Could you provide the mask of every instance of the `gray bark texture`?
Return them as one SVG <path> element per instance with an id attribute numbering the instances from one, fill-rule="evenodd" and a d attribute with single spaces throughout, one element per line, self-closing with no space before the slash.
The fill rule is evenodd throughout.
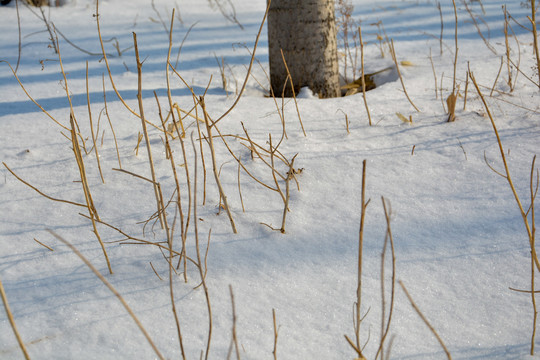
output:
<path id="1" fill-rule="evenodd" d="M 297 94 L 301 87 L 307 86 L 322 98 L 336 97 L 340 95 L 339 75 L 337 51 L 337 36 L 336 32 L 334 0 L 272 0 L 268 15 L 268 30 L 269 58 L 271 85 L 276 97 L 281 95 L 287 79 L 287 72 L 281 54 L 282 50 L 294 84 L 294 89 Z M 290 83 L 286 84 L 285 96 L 292 96 Z"/>

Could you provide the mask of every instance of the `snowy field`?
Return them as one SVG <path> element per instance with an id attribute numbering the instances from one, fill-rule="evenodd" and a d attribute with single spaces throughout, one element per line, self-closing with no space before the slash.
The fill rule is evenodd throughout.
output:
<path id="1" fill-rule="evenodd" d="M 401 281 L 455 359 L 529 359 L 533 321 L 532 295 L 508 289 L 531 290 L 530 245 L 521 214 L 507 181 L 487 166 L 504 173 L 498 145 L 487 111 L 470 81 L 464 108 L 467 67 L 474 73 L 497 126 L 517 192 L 526 210 L 530 204 L 530 178 L 532 158 L 540 152 L 540 96 L 531 33 L 519 25 L 530 27 L 530 11 L 518 1 L 484 0 L 458 4 L 458 36 L 456 121 L 448 124 L 444 101 L 452 92 L 454 65 L 454 12 L 451 0 L 442 1 L 443 41 L 440 45 L 441 17 L 435 1 L 354 0 L 354 19 L 362 24 L 366 73 L 391 68 L 377 76 L 378 88 L 365 93 L 373 124 L 369 125 L 362 94 L 320 101 L 306 89 L 300 95 L 297 104 L 306 135 L 302 131 L 294 101 L 268 98 L 266 25 L 261 34 L 251 75 L 239 103 L 216 125 L 235 157 L 227 150 L 222 139 L 214 136 L 216 166 L 238 231 L 236 235 L 221 204 L 207 139 L 202 141 L 206 174 L 203 170 L 199 133 L 193 117 L 186 116 L 185 159 L 180 141 L 169 136 L 182 199 L 183 221 L 178 212 L 175 180 L 161 129 L 147 125 L 156 177 L 162 191 L 175 252 L 182 251 L 181 227 L 190 221 L 186 234 L 187 273 L 175 254 L 170 279 L 166 232 L 153 216 L 157 207 L 153 184 L 116 168 L 151 179 L 147 149 L 140 120 L 124 106 L 114 91 L 101 52 L 93 0 L 71 0 L 61 7 L 43 9 L 48 25 L 56 25 L 60 53 L 75 117 L 78 123 L 88 184 L 100 221 L 96 225 L 114 274 L 110 275 L 103 252 L 85 207 L 47 199 L 12 175 L 7 168 L 49 197 L 87 204 L 71 140 L 70 109 L 63 74 L 40 11 L 20 5 L 21 50 L 17 75 L 29 97 L 13 75 L 20 54 L 16 3 L 0 8 L 0 151 L 0 231 L 0 275 L 16 326 L 32 359 L 151 359 L 159 357 L 119 300 L 60 238 L 74 245 L 123 297 L 165 359 L 183 357 L 171 300 L 172 287 L 185 358 L 235 359 L 233 324 L 240 359 L 351 359 L 357 355 L 343 335 L 353 339 L 362 187 L 362 162 L 366 159 L 366 213 L 364 233 L 360 340 L 367 359 L 374 359 L 381 339 L 381 316 L 388 320 L 392 286 L 392 257 L 387 247 L 384 271 L 384 313 L 381 296 L 381 254 L 388 227 L 380 197 L 386 198 L 395 250 L 395 295 L 390 329 L 384 347 L 392 359 L 446 359 L 446 354 L 396 282 Z M 142 100 L 147 121 L 160 126 L 156 93 L 164 118 L 169 111 L 166 68 L 171 10 L 176 7 L 171 62 L 197 96 L 204 95 L 208 114 L 215 121 L 233 105 L 244 80 L 265 8 L 265 0 L 233 0 L 237 23 L 228 20 L 206 0 L 155 1 L 155 10 L 150 0 L 99 1 L 101 31 L 114 84 L 128 106 L 139 114 L 137 66 L 132 33 L 136 32 L 142 69 Z M 286 179 L 290 160 L 295 156 L 284 235 L 281 231 L 284 204 L 270 168 L 269 133 L 275 148 L 284 131 L 278 111 L 282 111 L 287 135 L 273 157 L 276 170 Z M 5 312 L 0 311 L 0 359 L 24 358 Z M 180 109 L 190 111 L 194 102 L 191 92 L 175 73 L 169 72 L 172 101 Z M 520 68 L 511 67 L 513 90 L 508 86 L 503 9 L 505 2 L 511 15 L 510 57 Z M 386 44 L 385 34 L 394 41 L 397 60 L 413 63 L 399 68 L 408 94 L 418 111 L 408 102 Z M 211 338 L 208 354 L 209 312 L 197 260 L 196 229 L 211 312 Z M 87 62 L 89 97 L 103 183 L 92 141 L 86 87 Z M 189 172 L 192 202 L 196 191 L 196 214 L 189 206 L 186 166 Z M 263 162 L 250 148 L 243 126 L 257 147 Z M 219 65 L 223 60 L 228 89 L 224 90 Z M 286 181 L 276 175 L 280 189 L 286 195 Z M 235 320 L 234 324 L 230 288 L 234 291 Z M 275 343 L 273 309 L 279 334 Z M 405 124 L 395 113 L 413 120 Z M 264 186 L 241 168 L 235 158 Z M 110 122 L 106 117 L 103 85 Z M 198 152 L 196 161 L 190 135 Z"/>

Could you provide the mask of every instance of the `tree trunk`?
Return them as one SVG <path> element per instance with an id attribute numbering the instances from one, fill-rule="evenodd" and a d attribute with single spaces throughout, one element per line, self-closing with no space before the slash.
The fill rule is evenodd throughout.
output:
<path id="1" fill-rule="evenodd" d="M 340 96 L 334 4 L 334 0 L 272 0 L 268 15 L 268 37 L 271 86 L 276 95 L 281 95 L 285 86 L 285 96 L 292 96 L 290 84 L 287 80 L 287 71 L 281 55 L 282 50 L 294 84 L 295 94 L 302 87 L 307 86 L 322 98 L 336 97 Z"/>

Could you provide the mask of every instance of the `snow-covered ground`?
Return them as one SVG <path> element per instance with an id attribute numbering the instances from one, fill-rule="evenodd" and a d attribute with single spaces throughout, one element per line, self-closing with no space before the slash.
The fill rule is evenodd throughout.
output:
<path id="1" fill-rule="evenodd" d="M 302 133 L 294 102 L 286 98 L 283 110 L 288 138 L 278 148 L 283 157 L 294 162 L 298 184 L 292 180 L 285 235 L 269 227 L 280 228 L 284 205 L 281 196 L 239 171 L 244 212 L 238 189 L 238 165 L 219 138 L 215 138 L 217 168 L 239 233 L 233 234 L 226 212 L 219 212 L 219 193 L 213 176 L 209 148 L 203 139 L 206 168 L 206 203 L 200 152 L 198 157 L 196 219 L 192 212 L 186 244 L 188 257 L 197 260 L 194 227 L 196 220 L 202 256 L 210 239 L 206 279 L 212 311 L 211 359 L 227 359 L 232 337 L 233 318 L 229 285 L 234 290 L 236 333 L 241 359 L 272 359 L 274 344 L 273 308 L 278 328 L 277 355 L 278 359 L 352 359 L 356 355 L 343 336 L 354 338 L 353 309 L 356 298 L 358 243 L 363 159 L 367 160 L 366 196 L 370 199 L 365 220 L 363 262 L 361 339 L 367 359 L 375 358 L 381 334 L 381 255 L 387 227 L 381 199 L 383 195 L 391 211 L 391 228 L 395 244 L 396 280 L 401 280 L 456 359 L 526 359 L 530 351 L 533 313 L 530 294 L 511 291 L 509 287 L 530 290 L 530 247 L 524 224 L 508 183 L 485 164 L 504 172 L 494 131 L 474 87 L 469 82 L 466 110 L 464 104 L 466 70 L 469 65 L 482 89 L 498 127 L 513 179 L 525 208 L 530 205 L 530 177 L 532 157 L 540 151 L 539 88 L 519 73 L 513 93 L 508 90 L 506 63 L 494 85 L 504 52 L 502 0 L 489 0 L 468 4 L 494 54 L 480 37 L 462 1 L 458 3 L 459 31 L 457 121 L 447 124 L 440 93 L 436 94 L 430 55 L 444 100 L 452 91 L 454 51 L 454 14 L 451 0 L 442 3 L 444 41 L 440 55 L 440 15 L 435 1 L 376 1 L 354 0 L 354 18 L 361 22 L 366 48 L 366 73 L 393 66 L 388 50 L 382 59 L 376 35 L 384 30 L 393 39 L 398 60 L 414 64 L 400 68 L 407 91 L 420 113 L 408 101 L 394 69 L 380 76 L 378 87 L 366 94 L 374 126 L 369 126 L 362 94 L 319 101 L 305 90 L 297 103 L 307 136 Z M 73 244 L 123 296 L 165 358 L 181 358 L 169 287 L 168 253 L 155 246 L 136 244 L 114 229 L 97 224 L 114 272 L 109 275 L 104 255 L 83 207 L 49 200 L 22 183 L 3 166 L 0 170 L 0 277 L 19 332 L 33 359 L 149 359 L 158 357 L 118 299 L 78 257 L 49 230 Z M 242 84 L 265 7 L 265 0 L 232 0 L 242 29 L 204 1 L 157 1 L 139 0 L 128 2 L 109 0 L 98 4 L 103 40 L 114 38 L 124 55 L 118 57 L 113 41 L 105 43 L 114 83 L 129 106 L 137 112 L 137 73 L 132 32 L 136 32 L 141 61 L 144 111 L 149 122 L 160 124 L 154 90 L 165 114 L 168 108 L 165 66 L 171 9 L 177 7 L 171 59 L 174 64 L 183 39 L 177 70 L 198 96 L 204 94 L 208 113 L 215 120 L 231 107 Z M 90 189 L 101 220 L 136 238 L 163 243 L 168 238 L 157 222 L 144 223 L 156 210 L 154 191 L 150 182 L 111 169 L 120 167 L 111 130 L 104 112 L 102 78 L 105 85 L 108 111 L 117 139 L 122 169 L 147 177 L 151 176 L 144 139 L 135 153 L 141 122 L 117 99 L 102 59 L 74 48 L 59 34 L 59 45 L 75 115 L 89 151 L 92 145 L 86 94 L 86 61 L 88 66 L 90 104 L 105 184 L 101 181 L 94 151 L 83 156 Z M 0 110 L 0 159 L 20 177 L 50 197 L 82 203 L 86 202 L 68 132 L 53 121 L 26 96 L 6 62 L 15 68 L 20 50 L 15 2 L 0 9 L 0 61 Z M 62 125 L 70 127 L 70 109 L 60 68 L 43 21 L 24 6 L 19 6 L 22 46 L 17 74 L 28 94 Z M 218 125 L 221 134 L 245 136 L 242 123 L 255 143 L 269 149 L 269 133 L 275 147 L 283 133 L 275 102 L 266 96 L 267 44 L 265 27 L 257 49 L 257 61 L 240 102 Z M 209 326 L 207 304 L 198 269 L 188 261 L 186 284 L 181 268 L 171 279 L 186 359 L 196 359 L 206 352 Z M 445 352 L 412 307 L 401 288 L 396 285 L 391 327 L 386 344 L 393 359 L 447 358 Z M 46 9 L 44 14 L 71 43 L 91 53 L 100 54 L 93 0 L 72 0 L 62 7 Z M 515 21 L 509 22 L 518 38 L 510 37 L 511 57 L 526 75 L 537 81 L 531 35 L 515 22 L 530 27 L 528 9 L 511 0 L 506 4 Z M 148 129 L 156 175 L 166 201 L 176 199 L 173 172 L 165 153 L 163 133 L 149 125 Z M 270 186 L 275 186 L 271 170 L 259 159 L 252 160 L 247 141 L 227 135 L 228 145 L 251 173 Z M 23 358 L 5 312 L 0 312 L 0 359 Z M 188 192 L 180 141 L 171 140 L 186 220 L 188 211 Z M 171 74 L 172 99 L 182 109 L 192 109 L 193 96 L 176 75 Z M 199 153 L 196 124 L 188 117 L 185 144 L 191 183 L 195 181 L 195 162 L 190 137 L 193 131 Z M 173 202 L 165 212 L 173 233 L 175 251 L 181 251 L 180 222 Z M 385 272 L 385 313 L 388 317 L 391 291 L 391 262 L 388 248 Z M 229 92 L 224 91 L 217 60 L 224 60 Z M 287 167 L 276 158 L 277 170 L 286 175 Z M 412 124 L 402 122 L 396 113 L 412 118 Z"/>

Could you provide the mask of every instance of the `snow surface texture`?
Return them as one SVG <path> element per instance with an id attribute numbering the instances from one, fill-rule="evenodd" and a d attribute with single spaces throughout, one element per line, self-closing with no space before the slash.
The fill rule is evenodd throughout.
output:
<path id="1" fill-rule="evenodd" d="M 268 227 L 280 228 L 284 204 L 279 194 L 256 183 L 242 170 L 240 174 L 244 213 L 238 191 L 238 165 L 219 139 L 215 139 L 217 167 L 239 232 L 233 235 L 225 210 L 218 214 L 219 195 L 213 176 L 207 142 L 203 141 L 207 169 L 206 202 L 203 206 L 203 175 L 200 153 L 198 157 L 197 220 L 192 218 L 187 239 L 187 255 L 196 260 L 193 220 L 197 222 L 203 257 L 211 229 L 207 277 L 213 324 L 209 359 L 226 359 L 231 344 L 233 320 L 229 284 L 234 292 L 238 346 L 242 359 L 270 359 L 274 347 L 273 308 L 278 326 L 277 355 L 278 359 L 352 359 L 356 355 L 343 336 L 354 338 L 353 305 L 356 300 L 358 237 L 361 201 L 362 161 L 367 159 L 367 205 L 363 265 L 361 338 L 367 358 L 374 358 L 379 344 L 381 320 L 381 253 L 387 227 L 380 196 L 391 204 L 391 223 L 395 244 L 397 279 L 401 280 L 456 359 L 529 359 L 533 311 L 529 294 L 514 292 L 508 288 L 530 289 L 530 248 L 521 216 L 506 180 L 487 167 L 484 156 L 497 171 L 503 169 L 496 139 L 485 109 L 471 83 L 468 87 L 467 108 L 463 109 L 467 65 L 481 85 L 495 119 L 517 189 L 525 207 L 530 204 L 529 183 L 532 158 L 539 152 L 539 88 L 519 73 L 514 92 L 508 92 L 506 64 L 494 85 L 504 51 L 502 0 L 476 2 L 469 5 L 495 54 L 483 42 L 462 3 L 458 3 L 459 31 L 457 121 L 447 124 L 440 93 L 436 96 L 429 51 L 444 99 L 452 92 L 454 50 L 454 14 L 451 1 L 443 1 L 444 39 L 440 56 L 440 16 L 434 1 L 354 1 L 354 18 L 362 22 L 367 74 L 393 66 L 387 49 L 382 59 L 374 24 L 381 20 L 387 35 L 394 40 L 398 61 L 407 60 L 414 65 L 400 68 L 408 94 L 422 112 L 416 112 L 406 98 L 397 75 L 390 70 L 366 97 L 374 123 L 369 127 L 362 94 L 320 101 L 306 88 L 297 102 L 307 136 L 303 136 L 294 102 L 286 98 L 283 110 L 288 137 L 278 149 L 289 160 L 297 154 L 294 164 L 299 187 L 292 181 L 285 235 Z M 99 243 L 83 208 L 48 200 L 16 179 L 2 166 L 0 170 L 0 276 L 19 331 L 33 359 L 151 359 L 157 356 L 117 298 L 70 249 L 47 231 L 54 231 L 75 246 L 123 296 L 166 359 L 181 357 L 170 297 L 167 260 L 157 247 L 130 244 L 120 232 L 98 225 L 115 274 L 110 275 Z M 115 39 L 124 55 L 116 57 L 115 41 L 104 42 L 116 87 L 129 105 L 138 112 L 136 68 L 132 32 L 136 32 L 143 72 L 143 100 L 148 121 L 159 124 L 155 91 L 165 112 L 168 107 L 165 70 L 171 9 L 177 4 L 182 24 L 176 19 L 171 60 L 175 65 L 180 44 L 193 24 L 180 52 L 177 70 L 199 96 L 204 93 L 209 115 L 216 119 L 231 106 L 244 78 L 258 28 L 264 15 L 264 0 L 232 0 L 242 29 L 204 1 L 156 1 L 155 6 L 167 26 L 163 26 L 148 0 L 100 1 L 101 30 L 104 40 Z M 82 52 L 58 37 L 75 116 L 88 149 L 92 148 L 84 79 L 88 60 L 90 101 L 105 183 L 101 183 L 94 151 L 83 157 L 95 205 L 102 220 L 137 238 L 155 242 L 167 241 L 158 223 L 141 224 L 155 212 L 156 203 L 151 183 L 111 169 L 119 167 L 113 136 L 103 111 L 102 77 L 104 73 L 108 108 L 117 139 L 123 169 L 150 178 L 145 141 L 134 153 L 142 123 L 123 106 L 113 90 L 102 57 Z M 52 121 L 26 96 L 5 62 L 0 63 L 0 158 L 19 176 L 51 197 L 84 203 L 84 196 L 68 133 Z M 60 123 L 68 127 L 70 110 L 60 69 L 43 22 L 27 8 L 19 6 L 22 36 L 21 59 L 17 74 L 30 95 Z M 273 100 L 266 95 L 267 39 L 263 29 L 253 74 L 239 103 L 218 125 L 222 134 L 244 136 L 242 122 L 253 141 L 268 149 L 269 133 L 275 146 L 281 137 L 282 126 Z M 207 307 L 197 268 L 188 262 L 186 284 L 182 274 L 173 275 L 173 287 L 186 357 L 193 360 L 206 350 L 208 327 Z M 402 289 L 396 286 L 395 305 L 387 347 L 391 341 L 391 357 L 397 359 L 447 358 L 440 345 L 410 305 Z M 45 16 L 73 43 L 91 53 L 100 54 L 93 0 L 74 0 L 59 8 L 45 9 Z M 14 2 L 0 9 L 0 59 L 16 66 L 19 49 L 16 9 Z M 162 132 L 148 126 L 157 178 L 166 200 L 176 194 L 171 167 L 165 156 Z M 512 60 L 535 81 L 532 35 L 514 22 L 510 22 L 520 44 L 511 36 Z M 231 148 L 253 174 L 274 187 L 271 171 L 244 146 L 248 142 L 228 137 Z M 0 311 L 0 359 L 23 358 L 5 313 Z M 192 95 L 174 74 L 170 75 L 173 101 L 188 111 L 193 105 Z M 187 217 L 187 192 L 180 141 L 172 143 Z M 510 0 L 507 9 L 517 21 L 528 26 L 529 10 Z M 188 135 L 197 127 L 188 117 L 186 147 L 190 178 L 194 182 L 194 156 Z M 389 308 L 391 266 L 388 250 L 385 272 L 386 316 Z M 224 92 L 218 65 L 223 56 L 228 87 Z M 174 250 L 181 251 L 179 218 L 174 231 Z M 175 203 L 166 209 L 170 225 L 174 222 Z M 396 113 L 412 118 L 412 124 L 402 122 Z M 284 175 L 289 170 L 280 162 L 277 169 Z M 53 252 L 37 243 L 35 239 L 53 248 Z"/>

